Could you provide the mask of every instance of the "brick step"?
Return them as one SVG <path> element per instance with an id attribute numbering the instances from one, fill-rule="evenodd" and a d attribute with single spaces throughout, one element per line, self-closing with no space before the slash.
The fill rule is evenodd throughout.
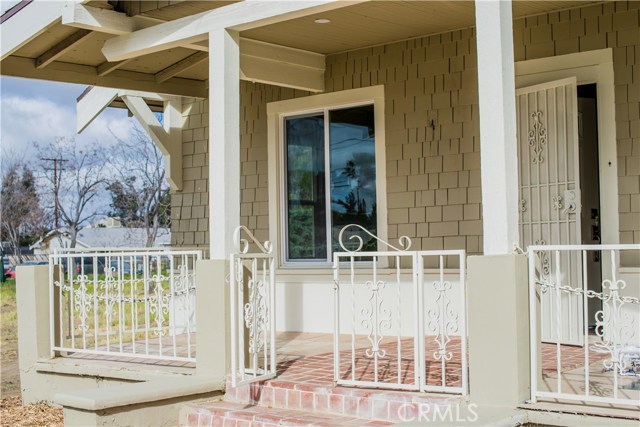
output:
<path id="1" fill-rule="evenodd" d="M 308 426 L 326 427 L 333 426 L 389 426 L 390 422 L 368 420 L 351 416 L 343 416 L 332 414 L 325 414 L 300 410 L 273 408 L 226 401 L 214 401 L 209 403 L 191 404 L 184 405 L 181 411 L 182 427 L 221 427 L 226 426 L 243 427 Z"/>
<path id="2" fill-rule="evenodd" d="M 373 389 L 362 389 L 350 387 L 335 386 L 331 384 L 312 384 L 275 379 L 241 386 L 233 388 L 228 381 L 225 401 L 283 409 L 308 411 L 318 414 L 334 414 L 344 416 L 356 416 L 363 419 L 396 422 L 404 420 L 424 410 L 426 406 L 439 405 L 451 405 L 461 402 L 462 397 L 422 393 Z"/>

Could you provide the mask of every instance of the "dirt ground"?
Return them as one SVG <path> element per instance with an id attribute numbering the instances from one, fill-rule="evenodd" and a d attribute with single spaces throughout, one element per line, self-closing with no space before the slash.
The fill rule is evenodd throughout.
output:
<path id="1" fill-rule="evenodd" d="M 0 394 L 1 398 L 0 405 L 0 426 L 50 426 L 54 427 L 63 426 L 63 420 L 62 409 L 53 407 L 43 403 L 23 406 L 20 396 L 20 389 L 17 346 L 17 320 L 15 290 L 15 280 L 10 280 L 0 285 L 0 333 L 1 337 L 0 348 L 0 371 L 1 385 Z"/>
<path id="2" fill-rule="evenodd" d="M 0 345 L 1 349 L 0 361 L 1 367 L 1 387 L 0 391 L 3 398 L 20 395 L 18 362 L 17 357 L 17 320 L 15 290 L 15 280 L 9 280 L 0 286 L 0 332 L 2 340 Z"/>

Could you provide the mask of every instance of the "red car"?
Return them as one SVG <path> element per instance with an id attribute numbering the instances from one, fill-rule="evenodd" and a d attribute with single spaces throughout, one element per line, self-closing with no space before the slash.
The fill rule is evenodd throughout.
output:
<path id="1" fill-rule="evenodd" d="M 15 266 L 12 266 L 5 270 L 5 277 L 15 279 L 16 275 L 15 268 Z"/>

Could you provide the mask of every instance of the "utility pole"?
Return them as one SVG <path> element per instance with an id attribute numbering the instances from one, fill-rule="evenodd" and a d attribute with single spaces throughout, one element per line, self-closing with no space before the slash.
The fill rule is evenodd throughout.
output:
<path id="1" fill-rule="evenodd" d="M 68 160 L 61 158 L 41 158 L 42 161 L 49 161 L 53 162 L 53 170 L 54 176 L 53 180 L 54 194 L 54 201 L 55 229 L 57 230 L 59 227 L 59 201 L 58 197 L 59 189 L 59 182 L 58 165 L 60 162 L 60 171 L 62 171 L 62 163 Z M 50 168 L 45 170 L 51 170 Z"/>

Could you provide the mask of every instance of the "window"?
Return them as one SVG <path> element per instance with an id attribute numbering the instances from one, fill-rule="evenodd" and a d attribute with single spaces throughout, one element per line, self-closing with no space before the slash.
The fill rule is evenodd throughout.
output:
<path id="1" fill-rule="evenodd" d="M 270 157 L 280 159 L 279 164 L 270 170 L 270 227 L 280 230 L 277 243 L 283 261 L 289 265 L 316 265 L 330 262 L 334 251 L 342 251 L 337 237 L 345 225 L 358 224 L 373 234 L 386 239 L 385 184 L 384 163 L 384 106 L 382 102 L 383 88 L 379 86 L 319 95 L 272 103 L 268 107 L 270 132 Z M 376 241 L 364 232 L 356 232 L 363 240 L 365 250 L 376 250 Z"/>

